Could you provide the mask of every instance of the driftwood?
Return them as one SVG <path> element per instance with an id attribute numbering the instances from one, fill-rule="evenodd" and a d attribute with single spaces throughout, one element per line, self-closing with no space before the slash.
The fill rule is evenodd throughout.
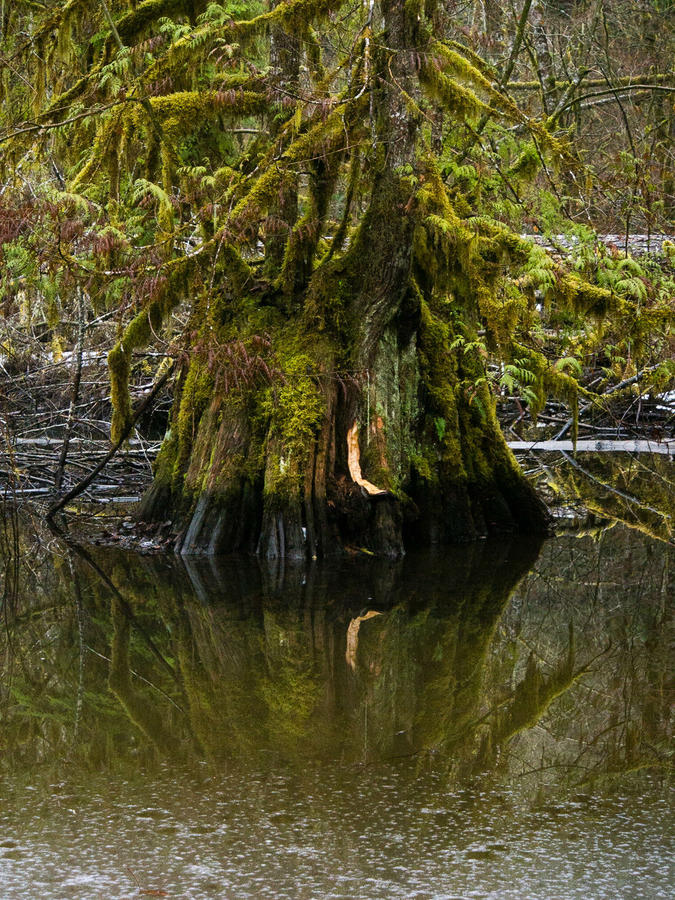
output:
<path id="1" fill-rule="evenodd" d="M 62 446 L 62 439 L 45 436 L 33 438 L 17 438 L 14 442 L 16 448 L 26 448 L 23 452 L 28 453 L 30 447 L 40 451 L 47 450 L 52 450 Z M 96 445 L 103 442 L 74 437 L 68 444 L 73 448 L 85 448 L 80 450 L 80 456 L 96 455 Z M 159 447 L 160 442 L 147 442 L 136 439 L 129 439 L 128 444 L 129 448 L 128 455 L 142 455 L 149 445 Z"/>

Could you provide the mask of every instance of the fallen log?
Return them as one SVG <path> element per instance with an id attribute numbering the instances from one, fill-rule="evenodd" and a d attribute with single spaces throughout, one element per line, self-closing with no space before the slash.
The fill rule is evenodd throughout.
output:
<path id="1" fill-rule="evenodd" d="M 607 440 L 603 439 L 587 440 L 577 440 L 576 445 L 570 440 L 554 440 L 528 441 L 511 441 L 507 442 L 510 449 L 516 452 L 575 452 L 593 452 L 616 453 L 621 452 L 675 455 L 675 440 L 671 439 L 662 441 L 638 440 Z"/>

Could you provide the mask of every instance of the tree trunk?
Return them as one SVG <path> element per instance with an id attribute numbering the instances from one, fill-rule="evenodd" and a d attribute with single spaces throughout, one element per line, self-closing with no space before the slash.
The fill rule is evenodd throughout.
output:
<path id="1" fill-rule="evenodd" d="M 544 111 L 548 116 L 555 105 L 556 85 L 555 71 L 545 21 L 545 13 L 542 3 L 536 2 L 531 10 L 532 39 L 537 69 L 537 75 L 541 85 L 541 98 Z"/>
<path id="2" fill-rule="evenodd" d="M 344 257 L 320 263 L 310 276 L 307 290 L 284 310 L 287 321 L 278 327 L 272 342 L 276 349 L 274 365 L 283 373 L 254 383 L 252 353 L 244 352 L 236 381 L 247 389 L 224 393 L 198 357 L 193 358 L 176 401 L 171 434 L 158 460 L 155 485 L 141 507 L 142 518 L 165 519 L 168 508 L 181 528 L 175 547 L 184 554 L 253 550 L 263 558 L 328 556 L 351 547 L 390 557 L 402 556 L 406 543 L 471 540 L 496 531 L 546 531 L 547 512 L 521 474 L 501 434 L 485 376 L 483 360 L 451 350 L 454 336 L 433 310 L 434 296 L 423 293 L 424 273 L 415 271 L 416 193 L 425 176 L 415 153 L 418 131 L 417 42 L 418 18 L 402 0 L 383 0 L 384 39 L 375 61 L 376 150 L 380 160 L 367 209 Z"/>
<path id="3" fill-rule="evenodd" d="M 298 38 L 277 26 L 273 26 L 270 35 L 270 62 L 275 92 L 275 102 L 271 106 L 268 125 L 270 134 L 276 137 L 279 132 L 281 123 L 290 114 L 283 109 L 293 109 L 299 95 L 300 51 Z M 287 242 L 291 230 L 296 223 L 298 211 L 298 188 L 297 179 L 293 178 L 283 189 L 269 218 L 265 248 L 266 269 L 272 277 L 278 276 L 282 266 Z M 274 0 L 272 7 L 278 6 L 278 0 Z"/>

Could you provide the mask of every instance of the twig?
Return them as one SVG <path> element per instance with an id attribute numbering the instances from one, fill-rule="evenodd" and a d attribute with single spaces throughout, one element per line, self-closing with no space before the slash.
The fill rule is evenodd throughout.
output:
<path id="1" fill-rule="evenodd" d="M 78 329 L 75 353 L 75 368 L 70 403 L 63 442 L 56 471 L 54 483 L 56 491 L 61 490 L 70 441 L 72 436 L 76 419 L 76 412 L 78 403 L 82 370 L 83 347 L 84 339 L 84 322 L 85 316 L 83 290 L 79 287 L 77 291 L 78 303 Z"/>
<path id="2" fill-rule="evenodd" d="M 622 381 L 610 388 L 597 398 L 600 399 L 614 393 L 639 381 L 646 375 L 656 370 L 659 365 L 655 365 L 645 369 L 633 376 Z M 568 432 L 572 425 L 574 420 L 571 416 L 560 431 L 554 436 L 552 440 L 559 440 Z M 579 417 L 591 407 L 593 403 L 597 402 L 595 398 L 579 410 Z"/>

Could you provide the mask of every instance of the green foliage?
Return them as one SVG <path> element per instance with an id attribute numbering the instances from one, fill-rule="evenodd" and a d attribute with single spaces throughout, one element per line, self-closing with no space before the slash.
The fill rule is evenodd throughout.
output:
<path id="1" fill-rule="evenodd" d="M 581 377 L 583 370 L 580 361 L 574 357 L 565 357 L 556 361 L 554 365 L 557 370 L 563 372 L 567 372 L 576 377 Z"/>
<path id="2" fill-rule="evenodd" d="M 580 198 L 595 182 L 555 111 L 542 125 L 529 98 L 507 88 L 507 78 L 471 39 L 453 40 L 448 23 L 418 2 L 379 5 L 377 14 L 332 0 L 284 0 L 268 8 L 257 0 L 194 4 L 185 0 L 156 0 L 112 5 L 113 30 L 100 7 L 73 1 L 13 13 L 13 22 L 31 38 L 23 48 L 4 37 L 2 59 L 16 59 L 22 77 L 12 83 L 0 116 L 11 209 L 0 208 L 8 232 L 1 245 L 3 302 L 30 317 L 38 309 L 53 323 L 84 287 L 96 314 L 114 314 L 119 332 L 109 355 L 114 439 L 126 432 L 132 413 L 128 384 L 133 356 L 153 342 L 181 360 L 181 377 L 168 445 L 159 467 L 175 487 L 185 474 L 196 492 L 209 483 L 210 473 L 245 469 L 250 480 L 266 478 L 267 493 L 300 496 L 302 481 L 327 418 L 340 403 L 355 414 L 384 410 L 374 466 L 488 483 L 498 462 L 514 478 L 495 424 L 495 398 L 504 391 L 522 398 L 536 417 L 550 392 L 565 399 L 575 412 L 583 362 L 601 352 L 607 368 L 640 364 L 666 352 L 672 310 L 673 276 L 601 246 L 579 211 Z M 399 398 L 406 412 L 391 411 L 391 397 L 355 401 L 341 380 L 342 400 L 322 377 L 346 370 L 360 389 L 365 371 Z M 633 150 L 617 154 L 623 179 L 639 170 L 628 219 L 657 186 L 647 162 Z M 547 234 L 554 253 L 520 234 L 535 227 Z M 229 468 L 218 456 L 229 440 L 238 446 Z M 556 243 L 558 234 L 574 247 L 572 262 Z M 250 342 L 263 336 L 269 347 L 256 357 Z"/>
<path id="3" fill-rule="evenodd" d="M 127 77 L 132 73 L 133 58 L 132 57 L 131 49 L 127 47 L 122 47 L 118 51 L 115 57 L 106 65 L 101 68 L 98 83 L 98 88 L 113 97 L 118 95 Z"/>
<path id="4" fill-rule="evenodd" d="M 631 300 L 639 302 L 647 300 L 646 273 L 637 261 L 629 257 L 614 260 L 610 257 L 605 257 L 602 266 L 598 269 L 597 279 L 599 284 Z"/>

